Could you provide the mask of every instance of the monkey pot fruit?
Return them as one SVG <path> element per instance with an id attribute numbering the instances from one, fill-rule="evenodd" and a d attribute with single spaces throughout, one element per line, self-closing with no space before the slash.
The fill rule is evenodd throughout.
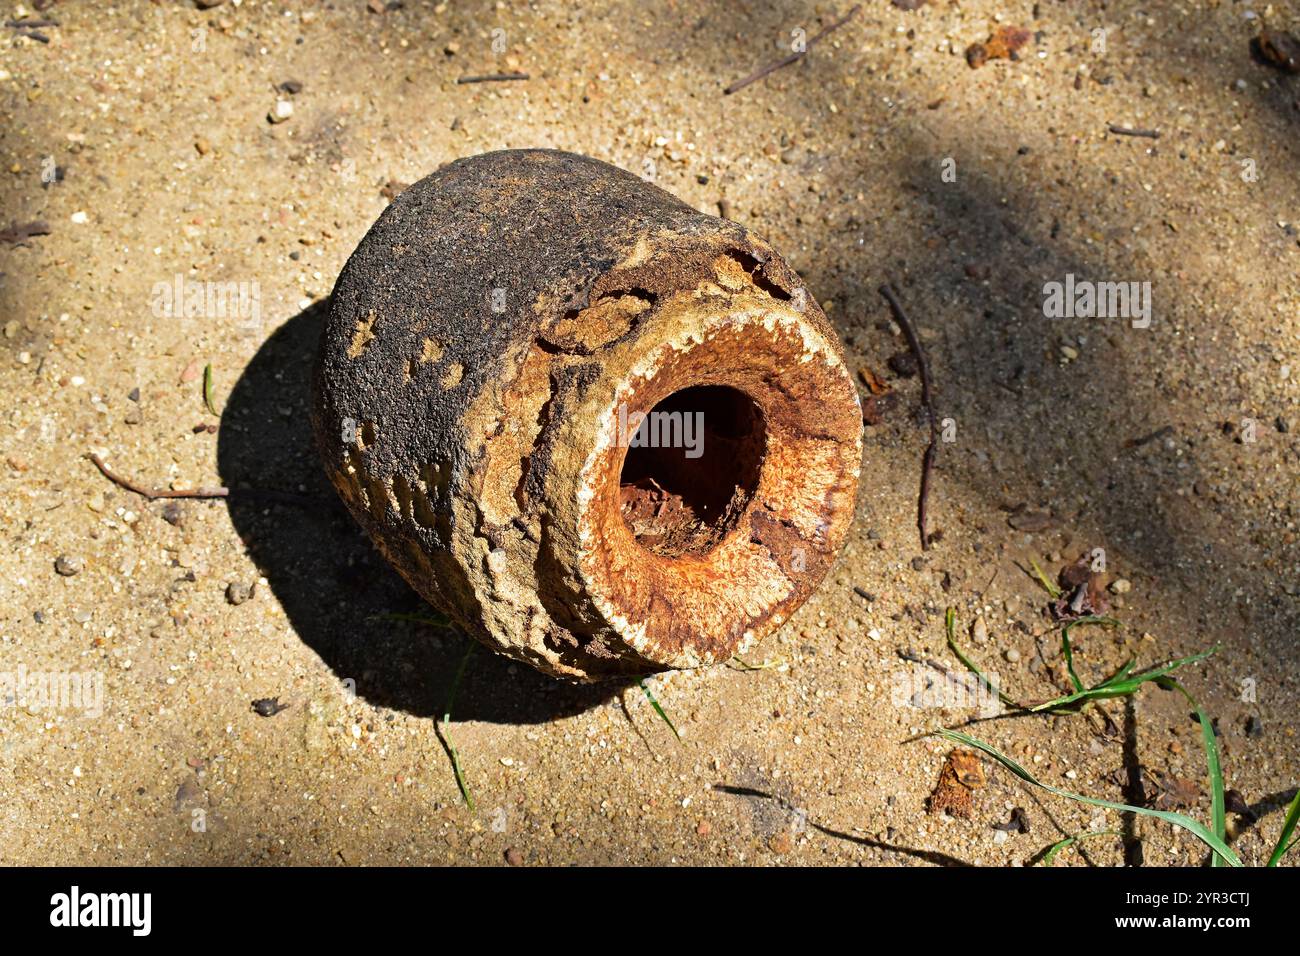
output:
<path id="1" fill-rule="evenodd" d="M 314 377 L 313 426 L 328 476 L 351 512 L 413 588 L 479 641 L 552 675 L 588 681 L 727 661 L 782 624 L 824 577 L 851 523 L 860 462 L 862 413 L 832 329 L 799 278 L 767 244 L 737 224 L 702 214 L 658 188 L 605 163 L 560 151 L 520 150 L 489 153 L 452 163 L 398 195 L 348 260 L 333 292 Z"/>

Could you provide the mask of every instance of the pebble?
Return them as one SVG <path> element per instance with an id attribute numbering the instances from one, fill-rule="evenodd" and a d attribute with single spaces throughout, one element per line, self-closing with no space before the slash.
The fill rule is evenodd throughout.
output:
<path id="1" fill-rule="evenodd" d="M 162 516 L 165 521 L 171 525 L 179 527 L 183 524 L 184 518 L 184 508 L 178 501 L 170 501 L 163 506 Z"/>
<path id="2" fill-rule="evenodd" d="M 1013 663 L 1020 661 L 1021 656 L 1020 652 L 1015 648 L 1010 648 L 1005 651 L 1004 657 L 1007 661 Z"/>
<path id="3" fill-rule="evenodd" d="M 228 584 L 225 592 L 227 601 L 232 605 L 237 606 L 244 603 L 252 597 L 254 592 L 254 586 L 249 585 L 238 582 L 232 582 Z"/>
<path id="4" fill-rule="evenodd" d="M 1109 586 L 1109 590 L 1115 594 L 1125 594 L 1130 592 L 1132 586 L 1129 580 L 1122 578 L 1116 578 Z"/>
<path id="5" fill-rule="evenodd" d="M 769 848 L 775 853 L 779 855 L 785 855 L 792 851 L 793 847 L 793 842 L 789 832 L 783 831 L 774 835 L 769 839 L 768 844 Z"/>
<path id="6" fill-rule="evenodd" d="M 524 858 L 522 853 L 517 847 L 509 847 L 504 853 L 504 857 L 508 865 L 517 867 L 524 865 Z"/>
<path id="7" fill-rule="evenodd" d="M 59 575 L 67 577 L 75 575 L 84 569 L 84 560 L 79 557 L 64 554 L 55 559 L 54 568 Z"/>
<path id="8" fill-rule="evenodd" d="M 278 124 L 287 121 L 293 114 L 293 105 L 291 101 L 285 100 L 278 100 L 267 116 L 268 121 L 273 124 Z"/>
<path id="9" fill-rule="evenodd" d="M 987 643 L 989 637 L 987 625 L 982 617 L 977 617 L 972 628 L 972 637 L 975 643 L 982 645 Z"/>
<path id="10" fill-rule="evenodd" d="M 273 717 L 282 711 L 288 709 L 289 704 L 281 704 L 278 697 L 254 699 L 251 703 L 251 709 L 258 715 L 264 717 Z"/>

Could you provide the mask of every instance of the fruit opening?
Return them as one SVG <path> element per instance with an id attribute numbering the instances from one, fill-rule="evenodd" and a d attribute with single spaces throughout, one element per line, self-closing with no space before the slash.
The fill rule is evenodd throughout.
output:
<path id="1" fill-rule="evenodd" d="M 762 413 L 754 400 L 739 390 L 724 386 L 695 386 L 675 392 L 660 402 L 639 423 L 633 415 L 619 415 L 627 447 L 620 477 L 621 516 L 641 547 L 666 558 L 706 554 L 722 542 L 743 514 L 757 488 L 765 454 L 766 434 Z"/>

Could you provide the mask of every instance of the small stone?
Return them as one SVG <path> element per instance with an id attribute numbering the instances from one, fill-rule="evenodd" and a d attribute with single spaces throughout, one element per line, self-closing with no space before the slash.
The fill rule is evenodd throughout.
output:
<path id="1" fill-rule="evenodd" d="M 20 323 L 16 320 L 9 320 L 4 327 L 4 334 L 6 338 L 13 339 L 17 334 L 20 328 Z"/>
<path id="2" fill-rule="evenodd" d="M 460 44 L 456 41 L 451 41 L 444 46 L 444 53 L 448 56 L 454 56 L 460 49 Z"/>
<path id="3" fill-rule="evenodd" d="M 60 555 L 56 560 L 54 564 L 55 571 L 60 575 L 67 577 L 75 575 L 84 569 L 84 560 L 80 557 L 65 555 Z"/>
<path id="4" fill-rule="evenodd" d="M 524 865 L 524 858 L 522 853 L 517 847 L 510 847 L 504 852 L 504 857 L 508 865 L 517 867 Z"/>
<path id="5" fill-rule="evenodd" d="M 987 625 L 982 617 L 977 617 L 972 628 L 972 637 L 975 643 L 981 645 L 986 644 L 989 638 Z"/>
<path id="6" fill-rule="evenodd" d="M 1076 348 L 1066 345 L 1061 345 L 1060 351 L 1064 359 L 1068 361 L 1072 361 L 1078 358 L 1079 354 Z"/>
<path id="7" fill-rule="evenodd" d="M 1009 648 L 1004 652 L 1005 659 L 1009 662 L 1013 663 L 1017 662 L 1021 659 L 1021 655 L 1018 649 L 1014 648 Z"/>
<path id="8" fill-rule="evenodd" d="M 289 707 L 289 705 L 280 703 L 278 697 L 254 699 L 251 704 L 252 711 L 262 717 L 272 717 Z"/>
<path id="9" fill-rule="evenodd" d="M 1130 592 L 1132 587 L 1131 582 L 1123 578 L 1118 578 L 1110 583 L 1109 590 L 1115 594 L 1125 594 Z"/>
<path id="10" fill-rule="evenodd" d="M 227 601 L 232 605 L 238 606 L 250 599 L 253 595 L 255 587 L 238 582 L 232 582 L 228 584 L 225 592 Z"/>
<path id="11" fill-rule="evenodd" d="M 162 516 L 165 521 L 173 526 L 180 527 L 184 521 L 184 508 L 178 501 L 169 501 L 164 506 L 162 512 Z"/>
<path id="12" fill-rule="evenodd" d="M 712 828 L 710 822 L 706 820 L 707 821 L 700 821 L 696 828 L 696 835 L 702 837 L 707 837 L 711 835 Z"/>
<path id="13" fill-rule="evenodd" d="M 1264 725 L 1258 716 L 1254 715 L 1250 715 L 1247 719 L 1245 729 L 1247 737 L 1252 738 L 1258 738 L 1263 736 L 1264 732 Z"/>
<path id="14" fill-rule="evenodd" d="M 779 855 L 784 855 L 790 853 L 793 848 L 793 842 L 790 834 L 785 830 L 774 835 L 769 839 L 768 844 L 769 848 L 775 853 Z"/>
<path id="15" fill-rule="evenodd" d="M 910 351 L 901 351 L 891 355 L 886 364 L 895 374 L 905 378 L 915 377 L 919 370 L 919 366 L 915 355 Z"/>
<path id="16" fill-rule="evenodd" d="M 197 137 L 194 144 L 196 150 L 200 156 L 206 156 L 211 152 L 212 148 L 210 141 L 203 137 Z"/>
<path id="17" fill-rule="evenodd" d="M 302 91 L 304 85 L 299 81 L 291 79 L 283 82 L 279 84 L 278 89 L 282 92 L 292 96 Z"/>
<path id="18" fill-rule="evenodd" d="M 123 419 L 124 423 L 130 425 L 138 425 L 143 423 L 143 414 L 141 409 L 137 406 L 133 406 L 127 410 Z"/>
<path id="19" fill-rule="evenodd" d="M 287 121 L 293 114 L 293 105 L 291 101 L 285 100 L 278 100 L 267 116 L 268 121 L 273 124 L 278 124 Z"/>

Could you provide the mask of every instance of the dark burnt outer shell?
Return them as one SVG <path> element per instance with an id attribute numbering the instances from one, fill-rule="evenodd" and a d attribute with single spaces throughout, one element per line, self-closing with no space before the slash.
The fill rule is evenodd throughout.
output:
<path id="1" fill-rule="evenodd" d="M 371 228 L 338 278 L 323 331 L 313 385 L 313 427 L 328 477 L 381 552 L 419 593 L 483 643 L 558 677 L 591 680 L 724 662 L 782 624 L 824 578 L 852 520 L 861 454 L 861 409 L 833 330 L 799 278 L 767 244 L 737 224 L 700 213 L 652 184 L 600 161 L 553 150 L 510 150 L 455 161 L 401 193 Z M 681 448 L 632 450 L 638 418 L 661 404 L 704 426 L 695 458 Z"/>

